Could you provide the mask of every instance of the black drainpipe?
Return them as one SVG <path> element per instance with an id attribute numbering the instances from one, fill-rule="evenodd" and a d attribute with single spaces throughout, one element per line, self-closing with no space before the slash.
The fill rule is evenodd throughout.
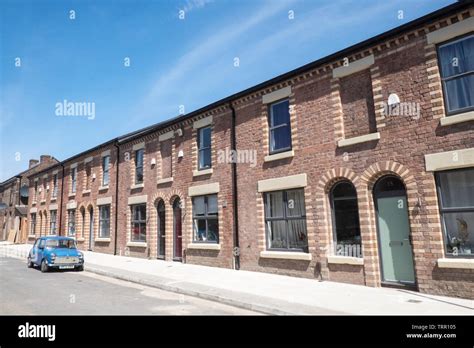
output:
<path id="1" fill-rule="evenodd" d="M 231 162 L 232 174 L 232 180 L 233 214 L 233 250 L 235 270 L 240 270 L 240 258 L 239 235 L 239 227 L 238 204 L 237 179 L 237 164 L 235 160 Z M 237 147 L 236 142 L 236 113 L 231 101 L 229 104 L 229 106 L 232 111 L 231 134 L 231 147 L 232 153 L 236 154 Z M 234 156 L 232 157 L 235 159 L 238 157 Z"/>
<path id="2" fill-rule="evenodd" d="M 60 164 L 62 168 L 61 187 L 60 203 L 58 207 L 59 213 L 59 222 L 58 235 L 61 236 L 62 222 L 62 209 L 63 197 L 64 191 L 63 193 L 64 183 L 64 175 L 65 173 L 64 164 Z"/>
<path id="3" fill-rule="evenodd" d="M 118 208 L 119 186 L 119 167 L 120 149 L 118 144 L 114 142 L 114 146 L 115 146 L 117 150 L 116 163 L 116 169 L 115 192 L 115 220 L 114 225 L 115 223 L 114 234 L 114 255 L 117 255 L 117 248 L 118 226 Z"/>

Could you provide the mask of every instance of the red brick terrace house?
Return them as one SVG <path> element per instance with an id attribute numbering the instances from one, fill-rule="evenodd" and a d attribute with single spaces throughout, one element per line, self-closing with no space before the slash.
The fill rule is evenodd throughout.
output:
<path id="1" fill-rule="evenodd" d="M 36 173 L 30 177 L 30 196 L 34 198 L 29 205 L 30 221 L 30 238 L 46 235 L 55 235 L 59 234 L 75 237 L 80 248 L 105 253 L 114 253 L 114 239 L 115 221 L 112 217 L 115 213 L 117 148 L 113 140 L 74 156 L 44 170 Z"/>
<path id="2" fill-rule="evenodd" d="M 24 243 L 27 237 L 26 232 L 28 231 L 27 224 L 27 209 L 29 201 L 28 191 L 29 183 L 28 177 L 32 174 L 42 170 L 58 162 L 53 156 L 47 155 L 41 155 L 39 160 L 34 159 L 30 159 L 28 169 L 1 183 L 0 184 L 0 203 L 5 204 L 4 208 L 0 208 L 0 240 L 6 240 L 9 235 L 12 231 L 17 234 L 14 241 Z"/>
<path id="3" fill-rule="evenodd" d="M 103 252 L 281 274 L 373 286 L 397 286 L 413 288 L 426 293 L 474 298 L 474 7 L 469 2 L 458 2 L 399 27 L 192 112 L 129 134 L 61 163 L 65 174 L 60 233 L 66 232 L 67 210 L 94 211 L 92 222 L 94 243 L 90 244 L 76 213 L 76 236 L 86 240 L 84 246 Z M 80 186 L 84 181 L 84 165 L 92 156 L 92 183 L 71 195 L 71 171 L 76 165 Z M 110 187 L 104 194 L 100 190 L 101 160 L 105 151 L 110 151 Z M 98 232 L 108 215 L 109 238 Z M 101 219 L 98 208 L 110 203 L 110 212 Z M 77 195 L 83 189 L 92 191 L 86 198 Z"/>

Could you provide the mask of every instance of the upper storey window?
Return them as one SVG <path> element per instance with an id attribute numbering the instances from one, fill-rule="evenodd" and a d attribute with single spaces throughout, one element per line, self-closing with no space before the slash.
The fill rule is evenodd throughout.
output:
<path id="1" fill-rule="evenodd" d="M 474 34 L 473 34 L 442 44 L 438 48 L 438 53 L 441 76 L 443 87 L 447 115 L 469 111 L 474 109 Z"/>

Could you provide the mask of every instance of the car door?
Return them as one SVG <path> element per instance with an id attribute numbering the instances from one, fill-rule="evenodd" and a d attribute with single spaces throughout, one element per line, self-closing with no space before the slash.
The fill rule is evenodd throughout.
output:
<path id="1" fill-rule="evenodd" d="M 37 257 L 37 248 L 39 243 L 39 239 L 37 239 L 34 244 L 30 252 L 30 256 L 31 262 L 36 263 Z"/>
<path id="2" fill-rule="evenodd" d="M 35 262 L 38 265 L 40 265 L 43 258 L 45 244 L 45 240 L 44 239 L 40 239 L 38 244 L 36 254 L 37 256 Z"/>

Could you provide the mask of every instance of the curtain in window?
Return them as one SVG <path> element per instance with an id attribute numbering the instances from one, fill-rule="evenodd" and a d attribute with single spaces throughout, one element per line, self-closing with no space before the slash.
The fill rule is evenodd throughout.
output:
<path id="1" fill-rule="evenodd" d="M 266 194 L 267 200 L 268 217 L 283 217 L 284 215 L 283 191 L 278 191 L 280 192 L 274 192 Z"/>
<path id="2" fill-rule="evenodd" d="M 467 207 L 474 207 L 474 170 L 464 170 L 460 171 L 456 171 L 443 173 L 439 174 L 440 185 L 442 188 L 441 192 L 442 204 L 444 208 Z"/>
<path id="3" fill-rule="evenodd" d="M 437 173 L 440 202 L 440 206 L 443 220 L 447 253 L 456 256 L 470 256 L 474 255 L 474 169 L 459 170 Z"/>
<path id="4" fill-rule="evenodd" d="M 474 106 L 474 74 L 465 75 L 474 71 L 474 35 L 470 37 L 439 47 L 439 57 L 441 68 L 441 73 L 445 86 L 445 92 L 447 100 L 448 111 L 453 111 Z"/>
<path id="5" fill-rule="evenodd" d="M 295 191 L 288 191 L 287 194 L 287 216 L 292 217 L 300 217 L 304 215 L 305 215 L 304 194 L 302 190 L 299 190 Z"/>
<path id="6" fill-rule="evenodd" d="M 286 220 L 278 220 L 276 221 L 269 221 L 267 222 L 270 233 L 268 234 L 269 241 L 268 245 L 272 248 L 287 248 L 286 225 Z"/>
<path id="7" fill-rule="evenodd" d="M 296 220 L 288 220 L 289 236 L 289 248 L 303 249 L 306 251 L 307 246 L 306 225 L 306 221 L 303 219 Z"/>

